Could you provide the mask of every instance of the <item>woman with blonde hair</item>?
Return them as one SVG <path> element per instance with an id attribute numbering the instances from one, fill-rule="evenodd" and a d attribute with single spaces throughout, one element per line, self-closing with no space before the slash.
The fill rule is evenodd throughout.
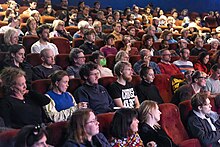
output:
<path id="1" fill-rule="evenodd" d="M 66 38 L 70 41 L 74 40 L 73 39 L 73 38 L 70 33 L 66 31 L 65 26 L 65 22 L 61 20 L 54 20 L 53 23 L 52 28 L 53 26 L 53 30 L 50 34 L 50 37 L 62 37 Z"/>
<path id="2" fill-rule="evenodd" d="M 154 101 L 150 100 L 146 100 L 142 102 L 138 110 L 139 112 L 139 119 L 140 123 L 139 128 L 139 132 L 140 136 L 144 143 L 145 146 L 148 142 L 153 141 L 156 143 L 158 147 L 176 147 L 176 146 L 171 139 L 166 133 L 160 126 L 158 123 L 159 122 L 161 113 L 159 109 L 158 104 Z"/>

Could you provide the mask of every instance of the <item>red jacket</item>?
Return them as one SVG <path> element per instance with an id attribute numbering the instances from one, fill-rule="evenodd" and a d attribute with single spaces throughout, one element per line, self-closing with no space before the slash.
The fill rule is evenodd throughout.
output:
<path id="1" fill-rule="evenodd" d="M 159 63 L 158 64 L 159 68 L 160 68 L 162 74 L 167 74 L 171 76 L 171 75 L 180 74 L 181 74 L 181 73 L 178 67 L 175 65 L 171 63 L 169 64 L 163 63 L 165 62 L 161 62 Z"/>

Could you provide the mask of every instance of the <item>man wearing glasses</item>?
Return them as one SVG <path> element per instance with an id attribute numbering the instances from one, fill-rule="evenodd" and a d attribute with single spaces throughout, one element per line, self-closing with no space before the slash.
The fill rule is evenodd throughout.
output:
<path id="1" fill-rule="evenodd" d="M 204 92 L 202 91 L 202 87 L 203 89 L 206 85 L 206 74 L 203 72 L 199 71 L 195 71 L 192 75 L 192 83 L 184 85 L 180 87 L 179 88 L 175 93 L 173 97 L 171 102 L 177 105 L 181 102 L 186 100 L 191 99 L 191 97 L 195 94 Z"/>
<path id="2" fill-rule="evenodd" d="M 92 109 L 95 113 L 96 114 L 105 113 L 109 112 L 113 110 L 114 104 L 112 99 L 105 88 L 102 86 L 98 84 L 98 80 L 100 77 L 100 72 L 98 69 L 98 65 L 94 63 L 90 62 L 85 63 L 87 64 L 82 65 L 80 69 L 79 74 L 81 78 L 84 82 L 84 84 L 77 89 L 74 93 L 74 96 L 77 102 L 77 103 L 82 102 L 86 102 L 88 103 L 88 107 Z"/>
<path id="3" fill-rule="evenodd" d="M 162 74 L 167 74 L 171 76 L 177 74 L 181 74 L 181 73 L 178 67 L 175 65 L 171 63 L 170 64 L 171 58 L 171 54 L 169 50 L 168 49 L 164 49 L 162 50 L 161 51 L 161 60 L 158 64 L 159 67 Z"/>
<path id="4" fill-rule="evenodd" d="M 152 68 L 155 74 L 161 74 L 161 72 L 158 66 L 155 62 L 149 60 L 151 60 L 151 54 L 150 50 L 146 49 L 142 49 L 140 52 L 141 59 L 134 64 L 133 68 L 136 74 L 139 74 L 140 72 L 141 66 L 144 64 L 148 65 L 147 66 Z"/>

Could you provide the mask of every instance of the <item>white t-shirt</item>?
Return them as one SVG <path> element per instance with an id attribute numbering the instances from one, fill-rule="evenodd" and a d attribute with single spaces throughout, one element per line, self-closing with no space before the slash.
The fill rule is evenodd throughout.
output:
<path id="1" fill-rule="evenodd" d="M 40 53 L 41 51 L 42 50 L 46 48 L 53 50 L 54 54 L 55 55 L 59 54 L 57 46 L 55 44 L 47 42 L 47 44 L 45 45 L 41 44 L 40 41 L 38 41 L 34 43 L 31 47 L 31 53 Z"/>

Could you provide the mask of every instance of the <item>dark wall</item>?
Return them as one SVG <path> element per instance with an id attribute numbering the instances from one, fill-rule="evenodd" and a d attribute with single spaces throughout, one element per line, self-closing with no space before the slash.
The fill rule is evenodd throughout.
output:
<path id="1" fill-rule="evenodd" d="M 149 2 L 153 3 L 154 6 L 158 6 L 167 11 L 168 11 L 172 8 L 177 8 L 178 12 L 179 11 L 185 8 L 189 9 L 189 11 L 206 12 L 207 12 L 211 10 L 219 10 L 220 12 L 220 0 L 98 0 L 101 2 L 101 6 L 104 8 L 107 6 L 112 6 L 114 10 L 115 9 L 123 9 L 128 6 L 132 7 L 133 4 L 135 4 L 141 7 L 145 7 Z M 91 7 L 96 0 L 84 0 L 86 4 L 90 6 Z M 77 5 L 80 0 L 69 0 L 69 4 L 72 5 Z M 60 0 L 53 0 L 51 1 L 55 4 L 59 4 L 60 2 Z M 45 0 L 40 0 L 38 1 L 42 2 Z"/>
<path id="2" fill-rule="evenodd" d="M 191 11 L 203 12 L 207 12 L 211 10 L 220 10 L 220 0 L 99 0 L 103 6 L 104 7 L 108 6 L 109 5 L 113 7 L 115 9 L 123 9 L 128 6 L 132 7 L 133 4 L 135 4 L 141 7 L 145 7 L 149 2 L 153 3 L 154 6 L 158 6 L 167 11 L 171 9 L 172 8 L 177 8 L 179 11 L 185 8 L 189 9 Z M 84 2 L 89 5 L 92 6 L 95 0 L 88 0 Z M 75 0 L 69 3 L 76 5 L 79 1 L 80 0 Z"/>

